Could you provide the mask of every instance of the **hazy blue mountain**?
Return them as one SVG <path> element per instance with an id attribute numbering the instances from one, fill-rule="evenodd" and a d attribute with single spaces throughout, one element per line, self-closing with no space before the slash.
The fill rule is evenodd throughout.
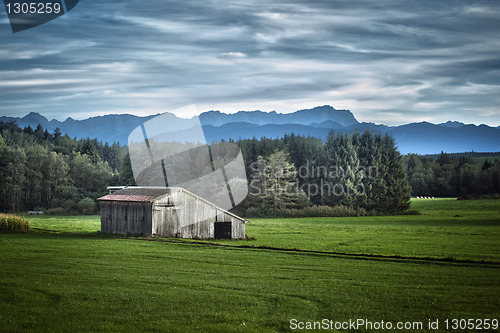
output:
<path id="1" fill-rule="evenodd" d="M 486 126 L 466 125 L 460 128 L 444 127 L 429 123 L 423 122 L 394 127 L 365 123 L 341 129 L 333 129 L 337 132 L 350 133 L 368 130 L 374 133 L 388 134 L 395 138 L 399 151 L 404 154 L 408 153 L 433 154 L 443 152 L 468 152 L 472 151 L 495 152 L 500 151 L 500 129 Z M 272 138 L 281 137 L 286 134 L 294 133 L 298 135 L 310 136 L 325 139 L 332 129 L 327 127 L 315 127 L 306 125 L 290 124 L 269 124 L 260 126 L 246 123 L 237 123 L 233 124 L 226 124 L 218 127 L 210 126 L 204 126 L 207 138 L 214 141 L 222 139 L 232 138 L 236 140 L 240 138 L 245 139 L 265 137 Z"/>
<path id="2" fill-rule="evenodd" d="M 217 127 L 210 125 L 204 125 L 203 127 L 207 141 L 219 141 L 222 139 L 226 139 L 231 138 L 235 140 L 240 139 L 250 139 L 254 137 L 259 138 L 263 137 L 272 138 L 280 138 L 287 134 L 293 133 L 296 135 L 316 137 L 322 139 L 326 138 L 331 129 L 322 127 L 320 128 L 307 125 L 293 124 L 272 124 L 258 125 L 246 123 L 228 123 Z"/>
<path id="3" fill-rule="evenodd" d="M 22 125 L 23 122 L 27 124 L 40 124 L 45 128 L 47 127 L 49 123 L 48 119 L 38 113 L 32 112 L 25 116 L 26 117 L 21 118 L 21 121 L 17 121 L 19 126 L 24 127 L 28 125 Z"/>
<path id="4" fill-rule="evenodd" d="M 142 117 L 124 114 L 120 115 L 107 115 L 80 120 L 69 118 L 62 122 L 57 120 L 49 121 L 40 114 L 33 112 L 22 118 L 6 117 L 0 117 L 0 121 L 16 121 L 19 126 L 23 128 L 29 125 L 34 129 L 40 124 L 51 133 L 56 128 L 60 128 L 61 132 L 77 138 L 96 137 L 103 141 L 127 144 L 129 135 L 132 130 L 141 124 L 157 115 Z M 203 112 L 199 117 L 202 126 L 213 126 L 217 127 L 229 123 L 244 123 L 257 125 L 278 124 L 293 124 L 308 125 L 313 123 L 326 122 L 333 125 L 323 127 L 334 128 L 340 128 L 359 123 L 349 110 L 336 110 L 330 106 L 321 106 L 311 109 L 298 111 L 288 114 L 282 114 L 274 112 L 250 111 L 243 111 L 233 114 L 227 114 L 216 111 Z M 269 126 L 259 131 L 275 137 L 270 131 Z M 176 118 L 174 114 L 164 113 L 172 118 Z"/>
<path id="5" fill-rule="evenodd" d="M 51 133 L 58 127 L 63 134 L 67 134 L 71 137 L 82 138 L 97 138 L 102 141 L 111 143 L 116 142 L 123 144 L 127 144 L 128 136 L 133 129 L 148 120 L 156 116 L 156 115 L 141 117 L 126 114 L 116 115 L 109 115 L 94 117 L 82 120 L 75 120 L 70 117 L 63 121 L 53 120 L 49 121 L 40 114 L 32 112 L 26 116 L 21 118 L 1 116 L 0 121 L 6 122 L 14 121 L 22 128 L 30 126 L 34 129 L 40 124 Z"/>
<path id="6" fill-rule="evenodd" d="M 319 123 L 313 123 L 309 125 L 309 126 L 321 128 L 340 129 L 346 128 L 337 122 L 330 120 Z"/>
<path id="7" fill-rule="evenodd" d="M 459 127 L 445 127 L 425 122 L 399 126 L 391 129 L 388 133 L 395 138 L 399 149 L 403 153 L 412 153 L 428 154 L 439 153 L 440 151 L 451 152 L 468 152 L 472 151 L 481 152 L 496 152 L 500 151 L 500 129 L 483 125 L 466 125 Z"/>
<path id="8" fill-rule="evenodd" d="M 358 123 L 353 114 L 348 110 L 337 110 L 328 105 L 302 110 L 286 114 L 277 113 L 274 111 L 270 112 L 256 111 L 242 111 L 232 114 L 227 114 L 216 111 L 211 111 L 205 112 L 200 115 L 200 122 L 204 125 L 220 126 L 227 123 L 233 123 L 242 122 L 259 125 L 272 124 L 293 124 L 310 125 L 314 123 L 318 123 L 330 121 L 335 122 L 345 127 Z"/>
<path id="9" fill-rule="evenodd" d="M 380 124 L 380 125 L 375 124 L 370 122 L 364 122 L 348 127 L 348 130 L 352 132 L 356 131 L 361 132 L 365 132 L 363 131 L 368 130 L 374 133 L 378 133 L 383 134 L 387 133 L 391 128 L 390 126 Z"/>
<path id="10" fill-rule="evenodd" d="M 500 127 L 491 127 L 484 125 L 466 125 L 460 122 L 450 121 L 437 125 L 426 122 L 416 123 L 392 127 L 384 125 L 365 122 L 359 123 L 349 110 L 336 110 L 330 106 L 322 106 L 311 109 L 298 111 L 288 114 L 280 114 L 275 112 L 249 111 L 241 111 L 235 114 L 225 114 L 218 111 L 209 111 L 201 114 L 200 119 L 208 141 L 214 141 L 224 139 L 243 139 L 257 137 L 279 138 L 284 135 L 293 133 L 297 135 L 309 136 L 325 139 L 330 131 L 348 133 L 370 131 L 374 133 L 388 134 L 394 137 L 401 153 L 435 154 L 444 151 L 449 153 L 470 151 L 483 152 L 500 151 Z M 20 127 L 30 126 L 35 129 L 39 123 L 51 133 L 57 126 L 62 132 L 76 138 L 95 137 L 102 141 L 113 142 L 118 142 L 126 145 L 131 131 L 143 123 L 157 116 L 140 117 L 132 115 L 108 115 L 80 120 L 69 118 L 64 121 L 50 120 L 37 113 L 31 113 L 22 118 L 0 117 L 0 121 L 16 121 Z M 164 113 L 163 118 L 182 121 L 173 114 Z"/>
<path id="11" fill-rule="evenodd" d="M 465 124 L 461 122 L 455 121 L 448 121 L 445 123 L 441 123 L 437 125 L 441 126 L 454 128 L 458 128 L 464 126 Z"/>

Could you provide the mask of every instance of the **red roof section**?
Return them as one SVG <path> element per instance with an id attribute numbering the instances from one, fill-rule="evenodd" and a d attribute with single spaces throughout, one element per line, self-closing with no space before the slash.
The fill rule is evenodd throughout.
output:
<path id="1" fill-rule="evenodd" d="M 117 195 L 113 194 L 111 195 L 107 195 L 100 198 L 98 198 L 98 200 L 105 201 L 119 201 L 138 202 L 146 202 L 150 201 L 156 197 L 154 196 L 134 195 Z"/>

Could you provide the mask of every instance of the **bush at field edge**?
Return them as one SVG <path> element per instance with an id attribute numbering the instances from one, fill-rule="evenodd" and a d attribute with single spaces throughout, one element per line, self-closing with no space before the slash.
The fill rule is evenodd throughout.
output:
<path id="1" fill-rule="evenodd" d="M 313 206 L 300 209 L 285 209 L 263 208 L 250 208 L 245 211 L 245 216 L 252 217 L 258 217 L 263 218 L 267 217 L 278 218 L 290 218 L 313 217 L 351 217 L 364 216 L 368 215 L 367 211 L 363 208 L 352 208 L 342 205 L 337 206 Z"/>
<path id="2" fill-rule="evenodd" d="M 29 232 L 30 230 L 29 221 L 22 217 L 14 215 L 4 214 L 0 214 L 0 233 L 24 232 Z"/>

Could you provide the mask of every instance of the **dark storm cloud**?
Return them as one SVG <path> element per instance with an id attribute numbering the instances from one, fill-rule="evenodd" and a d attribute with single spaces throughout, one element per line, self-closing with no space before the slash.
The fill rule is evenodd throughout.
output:
<path id="1" fill-rule="evenodd" d="M 442 77 L 450 78 L 449 85 L 461 85 L 467 82 L 473 83 L 495 85 L 500 85 L 500 59 L 496 58 L 489 58 L 485 59 L 470 60 L 462 61 L 460 60 L 443 64 L 429 66 L 423 74 L 427 76 Z"/>
<path id="2" fill-rule="evenodd" d="M 10 32 L 4 12 L 0 18 L 0 115 L 22 115 L 32 111 L 60 119 L 69 116 L 80 118 L 107 113 L 152 114 L 195 103 L 200 110 L 217 109 L 228 112 L 257 109 L 286 112 L 325 104 L 351 109 L 360 120 L 393 124 L 425 120 L 439 122 L 449 119 L 498 125 L 500 116 L 497 106 L 500 93 L 498 52 L 500 48 L 500 3 L 492 1 L 295 1 L 157 1 L 135 1 L 80 2 L 70 13 L 45 25 L 16 34 Z"/>

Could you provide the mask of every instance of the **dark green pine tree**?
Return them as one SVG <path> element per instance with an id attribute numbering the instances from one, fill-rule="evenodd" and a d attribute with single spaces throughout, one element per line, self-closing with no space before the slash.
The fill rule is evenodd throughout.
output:
<path id="1" fill-rule="evenodd" d="M 367 130 L 359 137 L 358 155 L 360 162 L 360 168 L 363 172 L 363 178 L 362 183 L 363 185 L 364 195 L 360 197 L 359 204 L 362 207 L 369 210 L 373 208 L 375 203 L 373 197 L 373 180 L 378 174 L 377 172 L 378 168 L 374 162 L 374 136 L 371 132 Z"/>
<path id="2" fill-rule="evenodd" d="M 136 185 L 134 177 L 130 159 L 130 154 L 127 152 L 122 158 L 121 160 L 119 178 L 119 184 L 123 186 L 134 186 Z"/>
<path id="3" fill-rule="evenodd" d="M 326 184 L 322 185 L 323 195 L 323 200 L 325 204 L 334 205 L 342 204 L 351 207 L 357 207 L 363 195 L 362 183 L 363 175 L 359 167 L 360 165 L 358 155 L 351 136 L 342 134 L 336 135 L 331 131 L 327 138 L 324 149 L 325 162 L 323 167 L 327 170 Z"/>
<path id="4" fill-rule="evenodd" d="M 407 210 L 410 206 L 410 188 L 408 184 L 407 178 L 401 155 L 397 150 L 394 139 L 386 134 L 383 139 L 383 161 L 387 168 L 384 179 L 384 183 L 386 190 L 386 197 L 383 201 L 382 211 L 386 212 L 395 213 L 401 212 Z"/>

